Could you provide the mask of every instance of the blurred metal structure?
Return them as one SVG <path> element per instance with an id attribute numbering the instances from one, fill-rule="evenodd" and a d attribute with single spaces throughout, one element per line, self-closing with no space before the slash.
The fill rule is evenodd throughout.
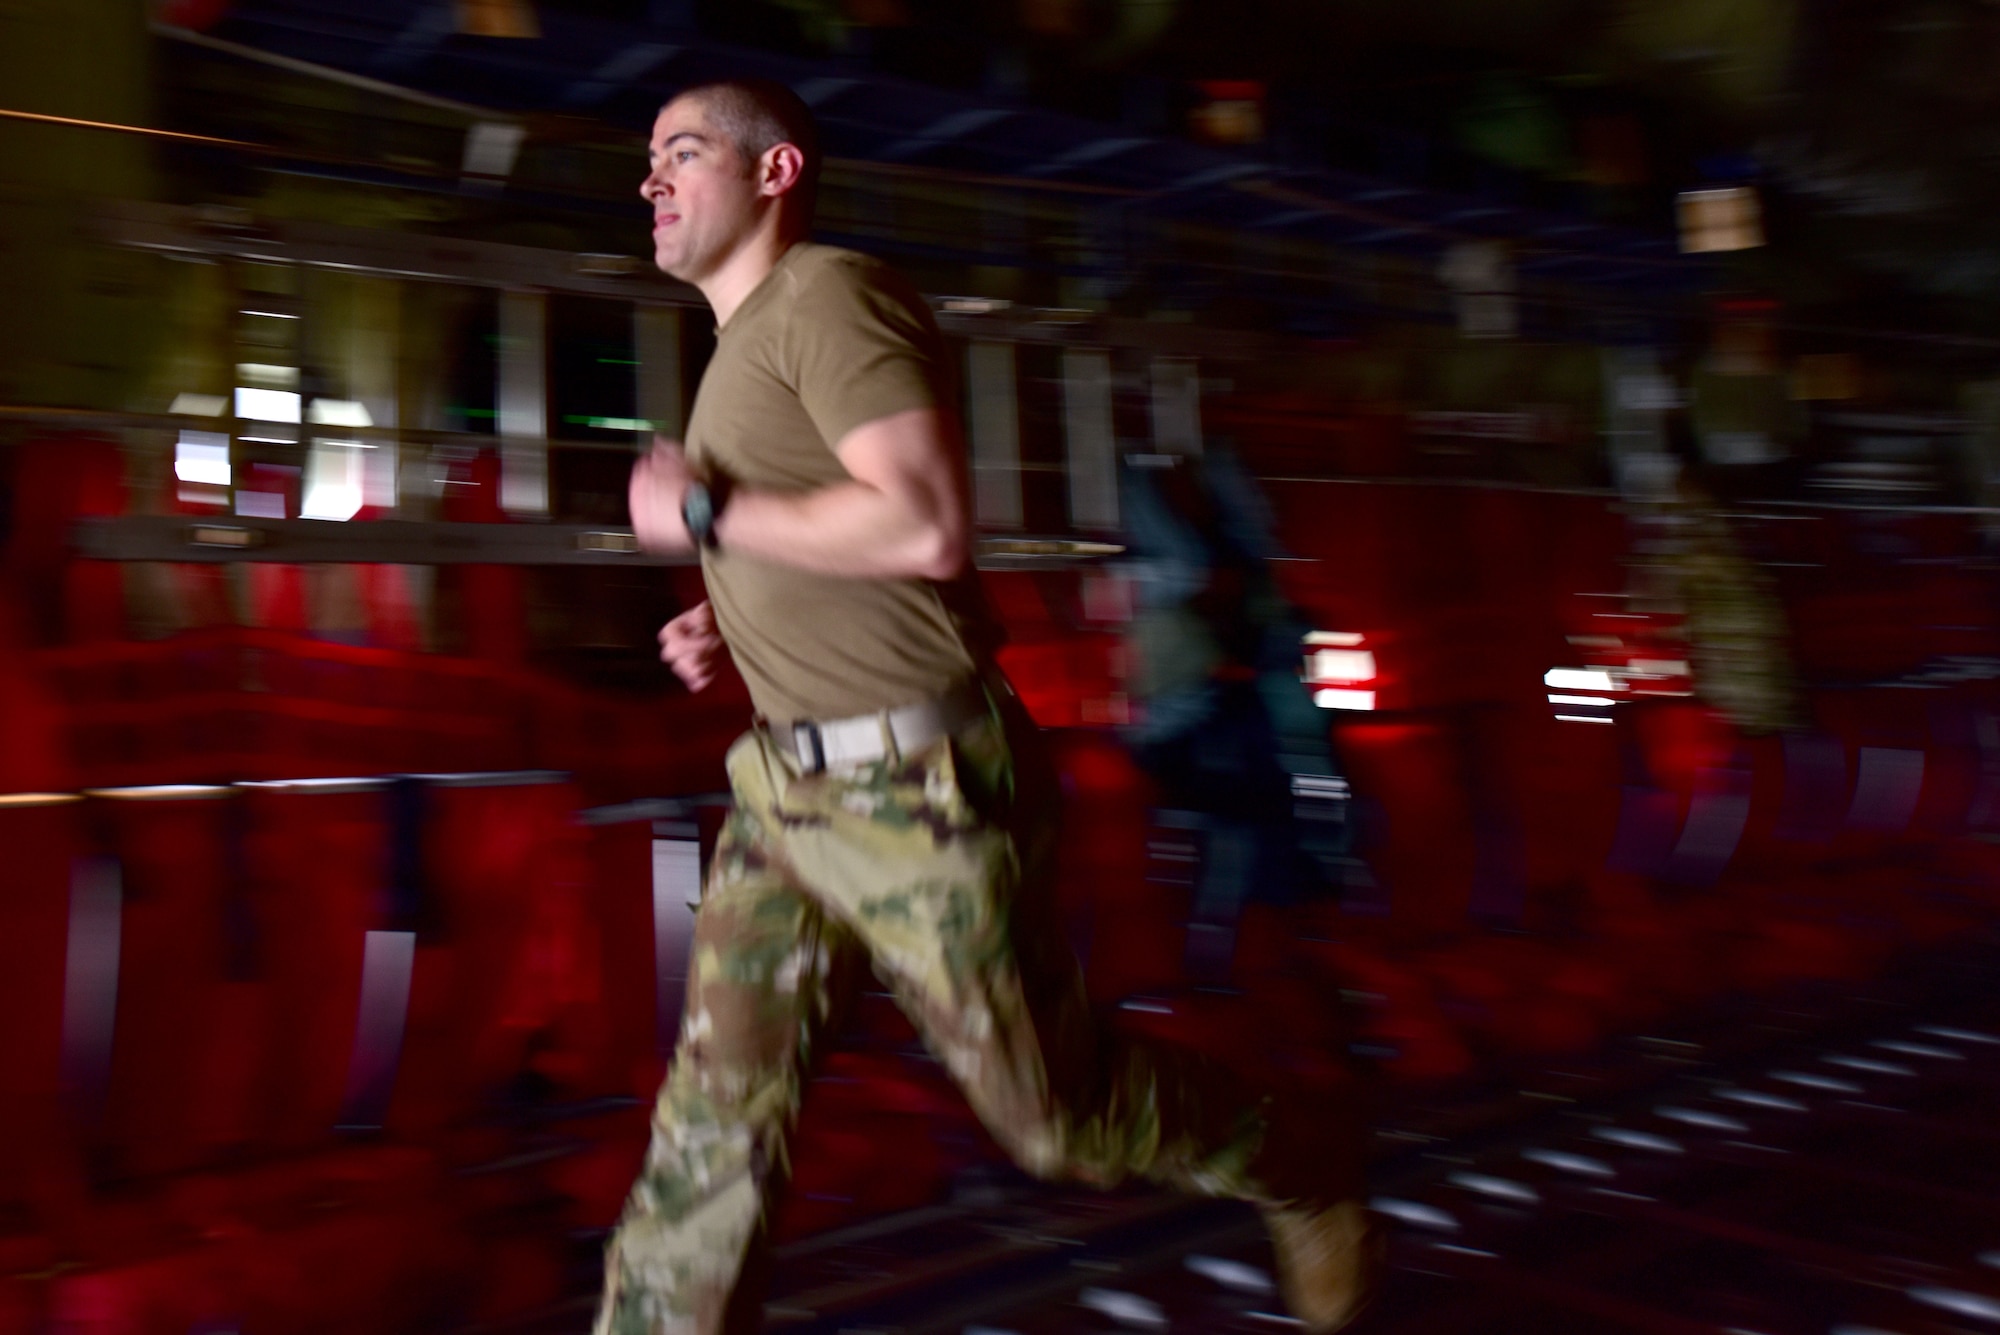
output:
<path id="1" fill-rule="evenodd" d="M 500 309 L 497 423 L 501 444 L 500 506 L 514 517 L 536 517 L 549 513 L 549 464 L 546 441 L 548 429 L 548 362 L 546 297 L 540 291 L 511 289 L 501 293 Z"/>
<path id="2" fill-rule="evenodd" d="M 693 555 L 664 556 L 643 551 L 629 528 L 549 523 L 495 524 L 387 520 L 350 524 L 237 516 L 198 517 L 145 515 L 81 520 L 73 536 L 78 555 L 97 560 L 205 563 L 272 562 L 290 564 L 366 562 L 411 565 L 636 566 L 671 567 L 696 565 Z M 982 568 L 1046 567 L 1098 561 L 1123 551 L 1117 544 L 1061 538 L 1013 539 L 994 537 L 981 541 L 977 559 Z"/>
<path id="3" fill-rule="evenodd" d="M 1502 240 L 1513 251 L 1529 328 L 1537 302 L 1639 308 L 1665 316 L 1710 279 L 1711 266 L 1678 255 L 1672 238 L 1331 169 L 1286 165 L 1232 150 L 1130 132 L 987 95 L 956 91 L 721 43 L 689 30 L 624 24 L 551 9 L 534 42 L 494 42 L 453 32 L 432 10 L 379 0 L 246 0 L 209 37 L 159 29 L 192 53 L 326 68 L 331 77 L 396 85 L 434 104 L 460 107 L 461 135 L 513 118 L 528 131 L 511 172 L 489 174 L 491 186 L 524 201 L 574 187 L 576 168 L 558 162 L 609 144 L 605 126 L 637 131 L 674 89 L 721 76 L 759 76 L 792 84 L 815 109 L 831 159 L 820 230 L 828 239 L 888 249 L 910 259 L 1053 269 L 1103 294 L 1147 273 L 1150 287 L 1171 301 L 1201 300 L 1225 270 L 1252 270 L 1255 293 L 1301 331 L 1331 331 L 1368 307 L 1354 260 L 1370 254 L 1408 271 L 1394 304 L 1415 310 L 1440 257 L 1453 245 Z M 1241 240 L 1215 258 L 1176 241 L 1191 231 L 1230 234 Z M 378 155 L 362 176 L 416 175 Z M 925 226 L 956 211 L 967 225 Z M 461 189 L 441 172 L 429 188 Z"/>
<path id="4" fill-rule="evenodd" d="M 699 293 L 630 258 L 294 220 L 254 220 L 231 211 L 128 203 L 103 213 L 94 226 L 107 244 L 167 256 L 336 273 L 496 294 L 495 435 L 366 425 L 342 428 L 355 441 L 448 449 L 499 447 L 501 508 L 517 519 L 546 519 L 551 513 L 551 451 L 617 452 L 644 445 L 653 431 L 678 432 L 692 391 L 683 372 L 687 323 L 706 315 Z M 964 345 L 965 405 L 980 523 L 992 532 L 1112 532 L 1119 526 L 1116 468 L 1121 447 L 1198 453 L 1201 444 L 1200 381 L 1203 365 L 1217 367 L 1270 355 L 1290 341 L 1280 337 L 939 295 L 931 300 L 942 330 Z M 280 546 L 295 560 L 437 561 L 475 541 L 498 562 L 549 563 L 586 529 L 560 528 L 534 540 L 474 539 L 475 524 L 452 536 L 427 537 L 370 524 L 367 536 L 298 536 L 276 543 L 277 529 L 246 528 L 240 543 L 187 543 L 180 528 L 138 523 L 93 531 L 94 554 L 200 550 L 202 560 L 275 560 Z M 631 332 L 632 435 L 562 438 L 553 424 L 549 302 L 560 296 L 623 304 Z M 1023 463 L 1019 349 L 1031 346 L 1057 348 L 1059 454 L 1049 463 Z M 211 430 L 217 422 L 180 415 L 80 418 L 15 409 L 9 415 L 61 424 Z M 1063 473 L 1062 514 L 1024 509 L 1023 470 L 1050 469 Z M 1119 439 L 1120 399 L 1128 422 L 1146 422 L 1149 439 Z"/>

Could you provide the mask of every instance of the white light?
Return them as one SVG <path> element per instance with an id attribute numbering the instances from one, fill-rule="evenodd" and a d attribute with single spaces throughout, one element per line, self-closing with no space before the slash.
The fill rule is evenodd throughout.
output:
<path id="1" fill-rule="evenodd" d="M 1418 1202 L 1386 1197 L 1376 1197 L 1367 1202 L 1371 1210 L 1409 1224 L 1444 1231 L 1458 1232 L 1460 1226 L 1457 1220 L 1447 1212 L 1434 1206 Z"/>
<path id="2" fill-rule="evenodd" d="M 1240 1292 L 1266 1294 L 1274 1292 L 1275 1285 L 1265 1272 L 1253 1266 L 1230 1260 L 1199 1255 L 1190 1255 L 1185 1260 L 1186 1268 L 1213 1281 L 1222 1287 Z M 971 1326 L 970 1331 L 983 1329 Z"/>
<path id="3" fill-rule="evenodd" d="M 1682 403 L 1678 390 L 1670 379 L 1656 373 L 1635 373 L 1618 377 L 1615 389 L 1619 408 L 1639 412 L 1662 412 L 1681 407 Z"/>
<path id="4" fill-rule="evenodd" d="M 222 433 L 198 431 L 182 431 L 176 447 L 175 474 L 179 481 L 225 487 L 231 484 L 229 437 Z"/>
<path id="5" fill-rule="evenodd" d="M 295 320 L 301 318 L 297 314 L 246 308 L 240 312 L 246 315 L 278 319 Z"/>
<path id="6" fill-rule="evenodd" d="M 1677 198 L 1682 252 L 1687 253 L 1705 253 L 1753 249 L 1765 244 L 1759 196 L 1752 187 L 1734 186 L 1685 191 Z"/>
<path id="7" fill-rule="evenodd" d="M 1547 697 L 1550 704 L 1602 707 L 1610 707 L 1618 703 L 1613 699 L 1604 697 L 1566 694 L 1551 694 Z"/>
<path id="8" fill-rule="evenodd" d="M 1630 665 L 1630 669 L 1634 674 L 1654 676 L 1685 676 L 1690 674 L 1690 664 L 1684 660 L 1664 660 L 1634 659 Z"/>
<path id="9" fill-rule="evenodd" d="M 1304 636 L 1304 644 L 1309 647 L 1351 648 L 1360 646 L 1365 638 L 1360 632 L 1314 631 Z"/>
<path id="10" fill-rule="evenodd" d="M 1608 671 L 1600 669 L 1580 669 L 1554 668 L 1545 673 L 1545 685 L 1551 688 L 1560 689 L 1608 692 L 1617 689 Z"/>
<path id="11" fill-rule="evenodd" d="M 1573 1174 L 1598 1178 L 1614 1178 L 1617 1171 L 1603 1161 L 1592 1157 L 1560 1151 L 1537 1148 L 1522 1151 L 1522 1157 Z"/>
<path id="12" fill-rule="evenodd" d="M 1509 1179 L 1481 1173 L 1460 1172 L 1451 1174 L 1447 1179 L 1451 1184 L 1485 1196 L 1527 1204 L 1538 1204 L 1541 1200 L 1541 1194 L 1527 1184 Z"/>
<path id="13" fill-rule="evenodd" d="M 1345 800 L 1351 793 L 1350 786 L 1345 778 L 1335 776 L 1295 775 L 1292 779 L 1291 789 L 1293 796 L 1329 800 Z"/>
<path id="14" fill-rule="evenodd" d="M 285 365 L 257 363 L 239 363 L 236 368 L 238 380 L 254 384 L 291 389 L 297 388 L 300 381 L 299 368 Z"/>
<path id="15" fill-rule="evenodd" d="M 481 122 L 469 128 L 465 146 L 462 170 L 463 175 L 503 179 L 511 174 L 520 148 L 525 137 L 525 126 L 504 122 Z"/>
<path id="16" fill-rule="evenodd" d="M 1557 721 L 1563 721 L 1610 725 L 1615 721 L 1605 717 L 1582 716 L 1559 714 L 1555 716 Z"/>
<path id="17" fill-rule="evenodd" d="M 362 452 L 345 443 L 315 442 L 308 455 L 305 483 L 300 509 L 300 518 L 339 521 L 350 520 L 364 504 Z"/>
<path id="18" fill-rule="evenodd" d="M 189 393 L 180 393 L 174 399 L 169 409 L 169 413 L 195 416 L 210 417 L 221 416 L 228 408 L 227 396 Z"/>
<path id="19" fill-rule="evenodd" d="M 1640 1149 L 1658 1153 L 1679 1155 L 1684 1153 L 1684 1147 L 1678 1142 L 1670 1138 L 1652 1133 L 1612 1126 L 1605 1127 L 1599 1126 L 1590 1132 L 1593 1138 L 1628 1148 Z"/>
<path id="20" fill-rule="evenodd" d="M 1321 708 L 1360 711 L 1372 711 L 1375 707 L 1376 692 L 1346 689 L 1320 689 L 1313 694 L 1314 703 Z"/>
<path id="21" fill-rule="evenodd" d="M 1979 1294 L 1964 1292 L 1934 1285 L 1920 1285 L 1907 1290 L 1909 1297 L 1921 1303 L 1947 1311 L 1989 1322 L 2000 1321 L 2000 1302 Z"/>
<path id="22" fill-rule="evenodd" d="M 1376 662 L 1372 652 L 1365 650 L 1341 649 L 1318 649 L 1308 657 L 1308 676 L 1310 680 L 1328 682 L 1362 682 L 1374 680 L 1376 674 Z"/>
<path id="23" fill-rule="evenodd" d="M 236 416 L 247 420 L 296 423 L 301 421 L 300 394 L 293 392 L 240 387 L 236 391 Z"/>
<path id="24" fill-rule="evenodd" d="M 199 784 L 161 784 L 87 790 L 87 796 L 115 800 L 169 800 L 189 798 L 210 798 L 227 796 L 231 790 L 226 786 Z"/>
<path id="25" fill-rule="evenodd" d="M 360 428 L 368 428 L 374 425 L 372 418 L 364 404 L 357 401 L 323 398 L 315 398 L 307 408 L 307 421 L 313 424 Z"/>

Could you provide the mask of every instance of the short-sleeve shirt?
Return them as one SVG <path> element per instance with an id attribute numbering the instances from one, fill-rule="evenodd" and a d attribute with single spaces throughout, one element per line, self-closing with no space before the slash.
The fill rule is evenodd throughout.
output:
<path id="1" fill-rule="evenodd" d="M 886 266 L 859 253 L 813 244 L 792 246 L 722 328 L 691 412 L 685 441 L 693 471 L 753 490 L 798 494 L 851 480 L 834 447 L 855 427 L 910 409 L 952 406 L 952 382 L 943 341 L 922 298 Z M 971 676 L 992 644 L 991 625 L 974 574 L 950 582 L 838 577 L 773 563 L 726 547 L 702 552 L 704 575 L 717 623 L 761 715 L 777 722 L 844 718 L 936 698 Z"/>

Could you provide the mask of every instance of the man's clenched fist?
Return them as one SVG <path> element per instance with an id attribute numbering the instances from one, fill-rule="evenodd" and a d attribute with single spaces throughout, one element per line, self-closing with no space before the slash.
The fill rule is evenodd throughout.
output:
<path id="1" fill-rule="evenodd" d="M 682 504 L 692 479 L 681 444 L 656 436 L 652 450 L 635 461 L 628 487 L 628 503 L 635 534 L 643 549 L 658 552 L 682 552 L 693 547 L 682 513 Z"/>
<path id="2" fill-rule="evenodd" d="M 671 619 L 660 631 L 661 659 L 672 668 L 690 691 L 700 691 L 713 681 L 725 646 L 716 626 L 711 604 L 705 601 Z"/>

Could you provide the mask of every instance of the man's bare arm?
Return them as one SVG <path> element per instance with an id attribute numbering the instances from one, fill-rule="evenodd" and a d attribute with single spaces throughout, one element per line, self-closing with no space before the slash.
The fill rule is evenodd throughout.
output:
<path id="1" fill-rule="evenodd" d="M 951 579 L 970 564 L 972 532 L 968 481 L 956 423 L 939 409 L 919 407 L 854 427 L 835 447 L 852 480 L 795 495 L 739 489 L 731 493 L 715 530 L 721 547 L 817 573 L 852 577 Z"/>

